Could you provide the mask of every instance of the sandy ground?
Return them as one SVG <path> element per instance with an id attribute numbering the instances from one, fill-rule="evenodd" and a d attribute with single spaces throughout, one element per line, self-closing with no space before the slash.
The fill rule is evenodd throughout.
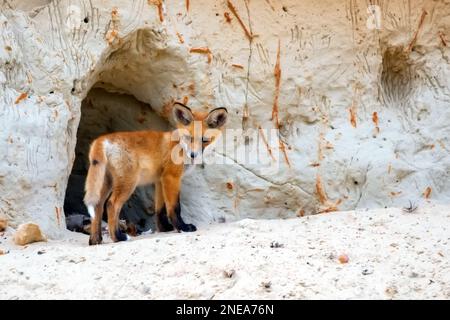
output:
<path id="1" fill-rule="evenodd" d="M 400 209 L 342 212 L 288 220 L 251 220 L 200 227 L 198 233 L 183 233 L 153 234 L 134 238 L 129 242 L 88 247 L 86 236 L 69 232 L 66 240 L 32 244 L 22 249 L 11 244 L 10 230 L 0 239 L 0 248 L 10 252 L 0 257 L 0 299 L 173 299 L 179 298 L 196 299 L 321 299 L 325 298 L 350 299 L 374 298 L 379 299 L 450 299 L 450 207 L 429 204 L 412 213 L 406 213 Z M 343 264 L 337 259 L 341 255 L 348 255 L 349 261 Z"/>

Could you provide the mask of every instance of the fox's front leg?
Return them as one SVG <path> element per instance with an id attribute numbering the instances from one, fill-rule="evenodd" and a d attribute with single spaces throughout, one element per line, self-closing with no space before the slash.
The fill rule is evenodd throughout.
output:
<path id="1" fill-rule="evenodd" d="M 167 214 L 166 207 L 164 201 L 163 191 L 161 182 L 158 181 L 155 185 L 155 195 L 154 200 L 155 206 L 156 222 L 157 228 L 159 232 L 166 232 L 174 230 L 174 228 L 170 222 Z"/>
<path id="2" fill-rule="evenodd" d="M 181 216 L 181 209 L 179 201 L 181 182 L 181 175 L 174 174 L 169 172 L 164 174 L 161 179 L 164 200 L 168 218 L 175 229 L 179 231 L 188 232 L 193 232 L 198 229 L 192 224 L 186 224 L 183 220 Z"/>

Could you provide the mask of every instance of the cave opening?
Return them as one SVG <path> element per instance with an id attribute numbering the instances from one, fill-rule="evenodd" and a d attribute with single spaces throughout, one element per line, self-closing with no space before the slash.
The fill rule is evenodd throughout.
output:
<path id="1" fill-rule="evenodd" d="M 81 115 L 77 133 L 74 162 L 66 190 L 64 205 L 67 226 L 69 230 L 89 233 L 90 218 L 83 202 L 85 181 L 89 165 L 88 160 L 89 146 L 93 140 L 103 134 L 124 131 L 155 130 L 167 131 L 171 129 L 168 105 L 175 100 L 187 101 L 189 95 L 195 94 L 192 89 L 193 75 L 187 61 L 188 53 L 180 45 L 177 39 L 166 33 L 151 29 L 139 29 L 131 34 L 114 42 L 108 47 L 95 68 L 75 85 L 72 94 L 79 94 L 83 99 L 80 107 Z M 153 186 L 138 188 L 124 206 L 119 217 L 130 223 L 138 234 L 150 229 L 154 230 L 153 213 Z M 106 210 L 104 210 L 104 221 L 106 217 Z M 134 235 L 132 229 L 129 235 Z"/>
<path id="2" fill-rule="evenodd" d="M 75 158 L 67 186 L 64 204 L 67 226 L 69 230 L 88 234 L 90 227 L 90 217 L 83 202 L 85 181 L 89 165 L 88 157 L 90 144 L 96 138 L 107 133 L 123 131 L 156 130 L 164 131 L 170 129 L 170 124 L 153 110 L 149 104 L 137 100 L 133 95 L 111 89 L 110 85 L 107 90 L 102 87 L 102 83 L 97 83 L 87 94 L 81 105 L 81 117 L 77 133 L 77 141 L 75 151 Z M 153 186 L 138 187 L 123 207 L 120 214 L 121 228 L 127 228 L 130 234 L 135 235 L 154 229 Z M 102 218 L 106 223 L 106 209 Z"/>
<path id="3" fill-rule="evenodd" d="M 419 67 L 418 58 L 420 54 L 416 52 L 411 53 L 402 46 L 392 46 L 386 48 L 382 56 L 382 62 L 381 85 L 383 91 L 385 102 L 390 105 L 397 106 L 407 107 L 411 98 L 416 90 L 418 85 L 416 81 L 418 75 L 417 70 Z"/>

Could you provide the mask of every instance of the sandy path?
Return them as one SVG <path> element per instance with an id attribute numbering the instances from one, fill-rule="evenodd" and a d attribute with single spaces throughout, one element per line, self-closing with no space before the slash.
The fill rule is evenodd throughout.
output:
<path id="1" fill-rule="evenodd" d="M 154 234 L 140 237 L 124 243 L 87 247 L 87 237 L 71 233 L 66 240 L 33 244 L 23 248 L 13 246 L 9 237 L 0 239 L 0 248 L 9 249 L 9 253 L 0 257 L 0 299 L 59 298 L 103 299 L 114 298 L 150 299 L 197 298 L 204 299 L 265 298 L 335 298 L 348 299 L 371 298 L 385 299 L 424 298 L 450 299 L 450 207 L 428 205 L 410 214 L 397 209 L 388 209 L 337 213 L 290 220 L 254 221 L 250 220 L 204 227 L 194 234 Z M 347 254 L 350 261 L 342 265 L 337 258 L 340 254 Z"/>

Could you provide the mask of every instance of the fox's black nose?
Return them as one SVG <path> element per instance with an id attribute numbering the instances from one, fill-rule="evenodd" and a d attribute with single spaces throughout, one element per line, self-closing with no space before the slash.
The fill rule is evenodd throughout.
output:
<path id="1" fill-rule="evenodd" d="M 197 153 L 193 152 L 192 153 L 191 151 L 190 156 L 193 160 L 197 155 Z"/>

